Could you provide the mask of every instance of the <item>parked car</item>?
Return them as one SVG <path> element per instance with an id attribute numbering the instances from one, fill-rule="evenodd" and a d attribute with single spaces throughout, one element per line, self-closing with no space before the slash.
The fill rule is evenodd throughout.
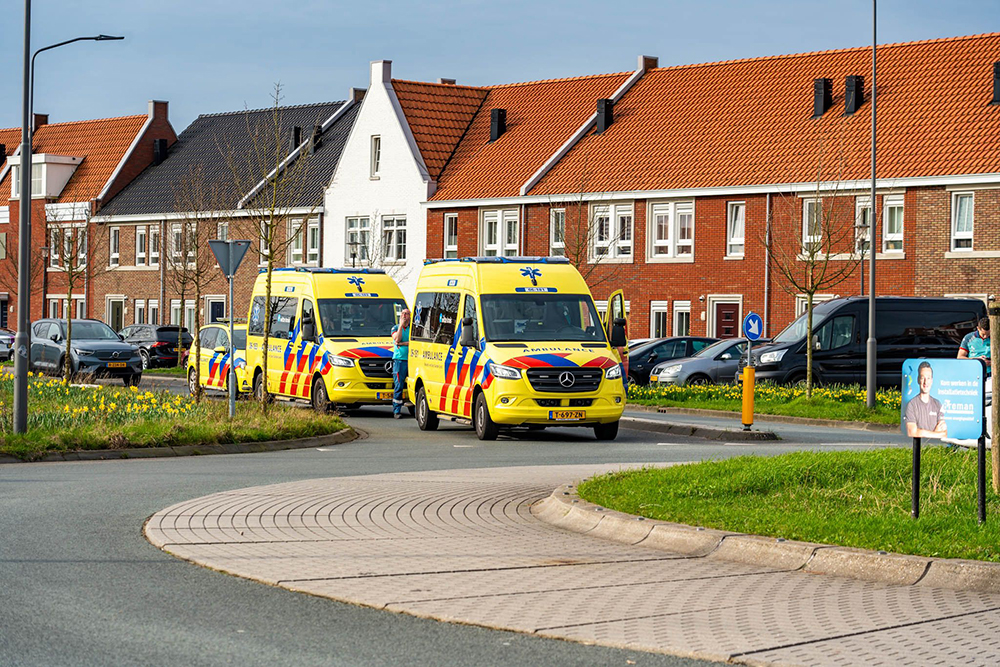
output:
<path id="1" fill-rule="evenodd" d="M 721 383 L 734 383 L 741 361 L 741 357 L 746 353 L 747 338 L 732 338 L 718 341 L 700 350 L 690 357 L 672 360 L 656 365 L 650 373 L 650 381 L 662 384 L 687 385 Z"/>
<path id="2" fill-rule="evenodd" d="M 230 346 L 228 324 L 220 322 L 201 327 L 198 336 L 201 342 L 200 353 L 200 372 L 196 375 L 194 361 L 190 359 L 186 363 L 189 394 L 194 395 L 199 384 L 207 389 L 228 391 L 229 367 L 232 362 L 237 381 L 235 386 L 238 394 L 249 392 L 251 387 L 246 374 L 246 358 L 247 324 L 234 325 L 233 331 L 235 344 Z M 235 352 L 230 354 L 233 347 Z"/>
<path id="3" fill-rule="evenodd" d="M 630 346 L 628 355 L 629 383 L 646 384 L 650 381 L 650 373 L 653 368 L 665 361 L 693 356 L 697 352 L 718 340 L 714 338 L 688 336 L 684 337 L 654 338 L 635 347 Z"/>
<path id="4" fill-rule="evenodd" d="M 72 374 L 80 374 L 121 378 L 126 386 L 138 385 L 142 374 L 142 364 L 136 347 L 123 341 L 117 333 L 103 322 L 88 319 L 72 321 L 72 334 L 70 344 L 70 359 Z M 58 375 L 64 366 L 66 347 L 67 325 L 66 320 L 44 319 L 33 323 L 29 365 L 30 370 Z"/>
<path id="5" fill-rule="evenodd" d="M 909 358 L 955 358 L 964 335 L 974 330 L 979 319 L 986 316 L 985 304 L 978 299 L 905 297 L 876 297 L 877 383 L 880 387 L 900 387 L 903 362 Z M 819 384 L 864 384 L 866 380 L 868 321 L 868 298 L 851 297 L 822 302 L 813 309 L 813 379 Z M 757 381 L 769 380 L 779 383 L 797 383 L 806 376 L 806 317 L 804 313 L 770 341 L 770 345 L 752 348 Z"/>
<path id="6" fill-rule="evenodd" d="M 13 343 L 9 343 L 4 339 L 0 339 L 0 361 L 10 361 L 13 356 Z"/>
<path id="7" fill-rule="evenodd" d="M 8 328 L 0 328 L 0 343 L 6 344 L 9 348 L 13 349 L 16 333 Z"/>
<path id="8" fill-rule="evenodd" d="M 186 328 L 170 325 L 137 324 L 124 327 L 120 333 L 124 340 L 138 347 L 143 369 L 178 365 L 178 354 L 190 348 L 193 338 Z"/>

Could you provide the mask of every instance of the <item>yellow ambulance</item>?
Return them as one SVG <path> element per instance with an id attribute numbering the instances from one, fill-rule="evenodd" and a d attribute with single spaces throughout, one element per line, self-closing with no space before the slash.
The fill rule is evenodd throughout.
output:
<path id="1" fill-rule="evenodd" d="M 316 410 L 325 411 L 333 403 L 349 410 L 365 404 L 392 405 L 392 341 L 390 333 L 406 303 L 395 281 L 379 269 L 289 268 L 272 270 L 270 342 L 264 344 L 265 295 L 266 273 L 262 271 L 254 285 L 247 323 L 246 373 L 251 380 L 254 395 L 259 401 L 265 389 L 263 355 L 268 354 L 266 391 L 271 395 L 309 401 Z"/>
<path id="2" fill-rule="evenodd" d="M 192 343 L 187 366 L 188 388 L 191 395 L 195 394 L 199 385 L 204 388 L 213 390 L 228 391 L 230 363 L 235 371 L 237 393 L 248 392 L 250 387 L 246 374 L 246 350 L 247 328 L 245 324 L 234 325 L 233 332 L 235 338 L 234 345 L 230 346 L 228 324 L 224 321 L 202 326 L 198 333 L 200 344 L 200 356 L 197 360 L 194 353 L 197 346 Z M 195 365 L 196 361 L 200 366 L 200 372 L 196 373 Z"/>
<path id="3" fill-rule="evenodd" d="M 586 283 L 574 266 L 563 257 L 476 257 L 426 261 L 418 281 L 410 331 L 408 389 L 415 403 L 417 423 L 422 430 L 435 430 L 441 417 L 473 425 L 480 440 L 495 440 L 501 427 L 592 426 L 598 439 L 615 439 L 626 397 L 622 352 L 627 344 L 624 298 L 619 290 L 609 299 L 606 319 L 602 322 Z"/>

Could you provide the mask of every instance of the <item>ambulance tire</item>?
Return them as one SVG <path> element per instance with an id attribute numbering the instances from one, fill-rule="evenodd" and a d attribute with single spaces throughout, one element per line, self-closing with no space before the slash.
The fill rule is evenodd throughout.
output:
<path id="1" fill-rule="evenodd" d="M 595 437 L 601 441 L 611 441 L 616 439 L 619 429 L 619 421 L 608 423 L 594 425 Z"/>
<path id="2" fill-rule="evenodd" d="M 258 372 L 253 381 L 252 390 L 253 388 L 253 399 L 259 402 L 273 403 L 274 399 L 273 394 L 269 393 L 265 394 L 264 389 L 263 374 L 262 372 Z"/>
<path id="3" fill-rule="evenodd" d="M 198 383 L 196 375 L 196 369 L 192 367 L 193 368 L 189 368 L 188 375 L 188 387 L 189 395 L 194 396 L 198 393 Z"/>
<path id="4" fill-rule="evenodd" d="M 317 413 L 326 413 L 330 411 L 330 404 L 324 380 L 321 376 L 317 376 L 314 380 L 311 392 L 310 401 L 313 408 Z"/>
<path id="5" fill-rule="evenodd" d="M 479 393 L 476 399 L 473 419 L 477 436 L 481 441 L 492 441 L 497 439 L 499 431 L 499 427 L 490 417 L 485 394 Z"/>
<path id="6" fill-rule="evenodd" d="M 422 431 L 432 431 L 437 429 L 439 424 L 439 419 L 436 413 L 430 410 L 427 400 L 424 387 L 420 386 L 417 390 L 416 395 L 416 413 L 415 415 L 418 426 Z"/>

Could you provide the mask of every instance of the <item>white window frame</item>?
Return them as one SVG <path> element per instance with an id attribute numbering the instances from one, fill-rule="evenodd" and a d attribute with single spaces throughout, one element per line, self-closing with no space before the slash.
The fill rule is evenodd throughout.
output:
<path id="1" fill-rule="evenodd" d="M 806 312 L 807 298 L 806 294 L 797 294 L 795 298 L 795 317 L 798 317 Z M 822 294 L 813 294 L 813 305 L 814 309 L 818 304 L 838 298 L 839 295 L 826 293 Z"/>
<path id="2" fill-rule="evenodd" d="M 60 250 L 63 245 L 63 231 L 62 227 L 52 226 L 49 232 L 49 266 L 57 269 L 60 265 Z"/>
<path id="3" fill-rule="evenodd" d="M 691 332 L 691 300 L 675 300 L 673 304 L 672 315 L 672 336 L 688 336 Z M 687 327 L 685 331 L 681 331 L 679 327 L 681 316 L 686 314 Z"/>
<path id="4" fill-rule="evenodd" d="M 227 311 L 226 306 L 226 297 L 223 295 L 206 295 L 204 298 L 204 308 L 202 320 L 202 325 L 210 324 L 211 308 L 213 303 L 222 303 L 223 307 L 223 319 L 225 319 Z"/>
<path id="5" fill-rule="evenodd" d="M 137 226 L 135 229 L 135 266 L 146 266 L 148 253 L 148 240 L 149 238 L 146 226 Z"/>
<path id="6" fill-rule="evenodd" d="M 293 219 L 289 223 L 287 232 L 289 236 L 288 255 L 289 253 L 288 262 L 292 265 L 300 265 L 304 264 L 305 248 L 305 227 L 303 219 Z"/>
<path id="7" fill-rule="evenodd" d="M 134 306 L 134 324 L 146 324 L 146 301 L 143 299 L 135 299 Z"/>
<path id="8" fill-rule="evenodd" d="M 904 252 L 903 246 L 905 230 L 905 220 L 904 197 L 901 195 L 883 196 L 883 216 L 882 253 L 900 254 Z M 898 232 L 890 233 L 890 214 L 894 209 L 898 209 L 900 226 Z M 898 243 L 899 248 L 890 248 L 889 243 Z"/>
<path id="9" fill-rule="evenodd" d="M 105 323 L 111 326 L 113 322 L 110 322 L 111 304 L 114 302 L 120 302 L 122 309 L 122 327 L 126 326 L 125 322 L 126 322 L 128 298 L 124 295 L 119 294 L 115 295 L 105 295 Z"/>
<path id="10" fill-rule="evenodd" d="M 351 259 L 351 248 L 350 243 L 354 240 L 357 244 L 357 248 L 355 261 L 368 262 L 371 230 L 371 218 L 368 216 L 350 216 L 345 219 L 345 263 Z"/>
<path id="11" fill-rule="evenodd" d="M 671 323 L 670 306 L 669 301 L 663 300 L 657 301 L 650 301 L 649 330 L 651 338 L 669 337 L 671 328 Z M 656 330 L 656 322 L 658 314 L 663 316 L 663 326 L 660 334 Z"/>
<path id="12" fill-rule="evenodd" d="M 149 227 L 148 245 L 149 259 L 149 267 L 159 267 L 160 259 L 160 245 L 161 237 L 159 225 Z"/>
<path id="13" fill-rule="evenodd" d="M 228 230 L 229 232 L 229 225 L 228 221 L 222 221 L 217 223 L 217 233 L 216 238 L 219 240 L 228 241 L 229 239 Z"/>
<path id="14" fill-rule="evenodd" d="M 180 299 L 171 299 L 170 304 L 170 310 L 169 325 L 182 326 L 184 312 Z"/>
<path id="15" fill-rule="evenodd" d="M 564 208 L 550 209 L 550 256 L 565 256 L 565 240 L 566 218 L 566 211 Z"/>
<path id="16" fill-rule="evenodd" d="M 951 251 L 956 252 L 969 252 L 973 251 L 974 235 L 975 211 L 975 203 L 974 192 L 968 191 L 956 192 L 952 192 L 951 207 Z M 970 230 L 958 232 L 958 222 L 959 200 L 968 197 L 969 202 Z"/>
<path id="17" fill-rule="evenodd" d="M 458 214 L 452 213 L 444 214 L 443 224 L 444 258 L 458 258 Z M 453 228 L 454 235 L 451 234 Z"/>
<path id="18" fill-rule="evenodd" d="M 319 264 L 321 247 L 320 226 L 318 218 L 310 218 L 306 223 L 305 249 L 306 255 L 306 264 L 315 266 Z"/>
<path id="19" fill-rule="evenodd" d="M 604 261 L 631 262 L 634 250 L 634 205 L 630 203 L 603 203 L 592 205 L 590 210 L 592 231 L 590 248 L 591 262 Z"/>
<path id="20" fill-rule="evenodd" d="M 372 135 L 370 141 L 370 178 L 377 179 L 380 177 L 381 150 L 381 139 L 380 135 Z"/>
<path id="21" fill-rule="evenodd" d="M 649 204 L 647 211 L 647 262 L 693 262 L 695 245 L 695 202 L 691 200 L 655 202 Z M 690 215 L 691 239 L 681 239 L 681 218 Z"/>
<path id="22" fill-rule="evenodd" d="M 181 325 L 185 327 L 193 334 L 196 331 L 195 326 L 197 305 L 195 301 L 186 299 L 184 306 L 184 318 L 185 322 Z"/>
<path id="23" fill-rule="evenodd" d="M 109 228 L 109 266 L 116 267 L 120 265 L 120 227 L 114 226 Z"/>
<path id="24" fill-rule="evenodd" d="M 821 198 L 805 198 L 803 202 L 802 229 L 802 246 L 804 254 L 810 252 L 809 247 L 812 243 L 816 246 L 814 252 L 818 252 L 822 246 L 822 228 L 823 202 Z M 816 230 L 810 230 L 810 208 L 814 209 L 814 219 L 819 228 L 819 235 L 813 235 L 809 232 Z"/>
<path id="25" fill-rule="evenodd" d="M 407 254 L 407 221 L 405 215 L 383 215 L 381 219 L 381 228 L 383 252 L 383 259 L 385 263 L 405 263 Z"/>
<path id="26" fill-rule="evenodd" d="M 745 254 L 746 218 L 746 201 L 732 201 L 727 203 L 727 223 L 726 227 L 727 241 L 726 257 L 735 258 L 743 258 Z M 736 235 L 735 224 L 738 220 L 742 228 L 738 236 Z"/>
<path id="27" fill-rule="evenodd" d="M 517 209 L 490 209 L 481 211 L 480 220 L 480 254 L 486 256 L 515 256 L 519 255 L 520 229 L 519 213 Z M 512 224 L 515 238 L 511 241 L 507 233 Z M 491 225 L 494 225 L 492 239 L 490 232 Z"/>
<path id="28" fill-rule="evenodd" d="M 60 318 L 60 308 L 64 300 L 64 299 L 50 297 L 47 299 L 48 303 L 48 317 L 52 319 Z"/>
<path id="29" fill-rule="evenodd" d="M 858 196 L 855 201 L 855 241 L 854 252 L 859 255 L 864 254 L 866 257 L 871 248 L 870 239 L 870 228 L 865 222 L 866 212 L 870 219 L 871 214 L 870 196 Z"/>
<path id="30" fill-rule="evenodd" d="M 45 179 L 45 163 L 33 163 L 31 166 L 31 197 L 41 197 L 44 191 Z M 12 165 L 11 169 L 12 187 L 12 199 L 20 199 L 20 165 Z"/>
<path id="31" fill-rule="evenodd" d="M 86 319 L 86 303 L 85 298 L 80 298 L 74 297 L 75 307 L 75 319 Z"/>
<path id="32" fill-rule="evenodd" d="M 147 309 L 148 322 L 149 324 L 158 325 L 160 324 L 159 315 L 159 301 L 155 299 L 152 299 L 147 301 Z"/>
<path id="33" fill-rule="evenodd" d="M 594 303 L 600 319 L 603 322 L 606 316 L 608 300 L 595 300 Z M 630 317 L 630 307 L 631 303 L 629 299 L 624 302 L 626 318 Z"/>

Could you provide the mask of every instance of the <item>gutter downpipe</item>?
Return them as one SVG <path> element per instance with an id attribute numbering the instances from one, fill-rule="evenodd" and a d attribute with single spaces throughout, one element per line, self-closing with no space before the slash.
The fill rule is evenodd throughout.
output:
<path id="1" fill-rule="evenodd" d="M 165 292 L 164 279 L 165 265 L 162 259 L 164 254 L 163 252 L 165 225 L 162 221 L 157 223 L 160 228 L 158 236 L 159 270 L 159 302 L 157 311 L 158 317 L 158 321 L 154 323 L 157 327 L 163 324 L 163 320 L 162 316 L 166 308 L 164 303 L 165 299 Z"/>
<path id="2" fill-rule="evenodd" d="M 762 336 L 766 338 L 768 334 L 770 322 L 770 293 L 769 289 L 770 281 L 770 257 L 771 235 L 771 193 L 766 193 L 766 220 L 765 243 L 764 291 L 764 323 Z"/>
<path id="3" fill-rule="evenodd" d="M 519 242 L 520 242 L 521 250 L 520 254 L 523 256 L 527 256 L 526 245 L 526 233 L 527 229 L 526 210 L 525 204 L 521 203 L 520 208 L 521 232 Z"/>

